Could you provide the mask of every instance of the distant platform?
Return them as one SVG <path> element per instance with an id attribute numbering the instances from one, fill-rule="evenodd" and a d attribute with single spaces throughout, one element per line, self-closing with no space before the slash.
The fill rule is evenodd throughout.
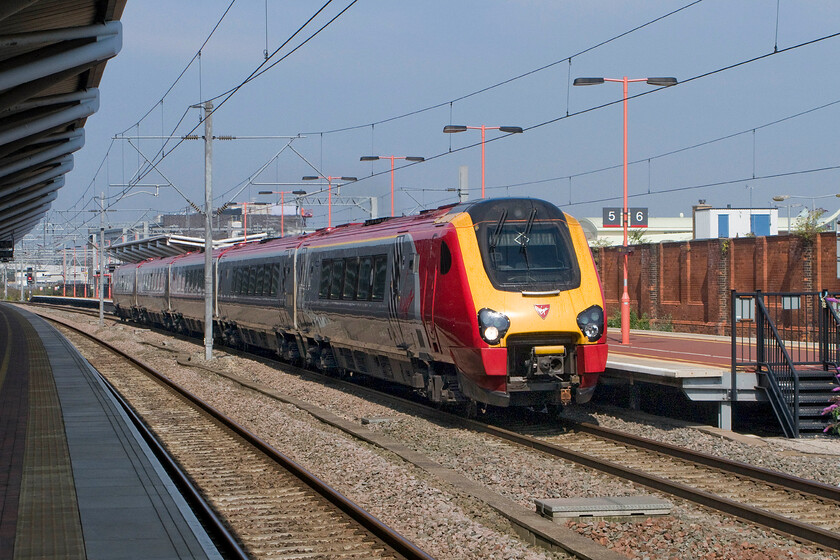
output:
<path id="1" fill-rule="evenodd" d="M 692 401 L 717 403 L 719 408 L 718 417 L 718 428 L 732 429 L 732 403 L 737 402 L 769 402 L 759 386 L 758 373 L 739 370 L 733 384 L 731 366 L 731 338 L 719 336 L 652 331 L 631 331 L 628 345 L 621 344 L 621 332 L 617 329 L 610 329 L 608 333 L 609 353 L 606 370 L 601 381 L 606 384 L 624 384 L 649 383 L 679 388 Z"/>
<path id="2" fill-rule="evenodd" d="M 99 298 L 89 298 L 66 296 L 57 296 L 33 295 L 29 301 L 33 303 L 41 303 L 72 306 L 82 308 L 99 309 Z M 105 312 L 113 312 L 114 308 L 112 300 L 108 298 L 103 300 L 104 308 Z"/>

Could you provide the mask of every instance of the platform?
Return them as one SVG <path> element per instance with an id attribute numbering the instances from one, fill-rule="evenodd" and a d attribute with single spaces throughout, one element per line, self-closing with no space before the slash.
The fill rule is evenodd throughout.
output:
<path id="1" fill-rule="evenodd" d="M 24 310 L 0 303 L 0 558 L 18 559 L 33 558 L 173 559 L 221 557 L 175 487 L 93 369 L 59 333 L 40 318 Z"/>
<path id="2" fill-rule="evenodd" d="M 732 429 L 732 402 L 763 402 L 767 399 L 759 387 L 759 378 L 755 372 L 739 371 L 733 384 L 731 368 L 731 338 L 720 336 L 637 330 L 630 331 L 629 345 L 622 345 L 620 331 L 612 328 L 608 333 L 609 353 L 606 370 L 601 381 L 607 384 L 623 384 L 650 383 L 670 386 L 682 390 L 689 399 L 699 402 L 718 403 L 718 428 Z"/>

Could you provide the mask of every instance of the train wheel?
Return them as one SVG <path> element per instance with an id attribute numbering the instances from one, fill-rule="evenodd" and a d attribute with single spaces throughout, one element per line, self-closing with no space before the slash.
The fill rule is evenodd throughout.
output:
<path id="1" fill-rule="evenodd" d="M 469 419 L 477 419 L 479 415 L 487 412 L 486 405 L 481 404 L 474 400 L 470 399 L 461 404 L 461 411 L 462 415 Z"/>
<path id="2" fill-rule="evenodd" d="M 545 406 L 543 411 L 548 417 L 551 420 L 557 420 L 562 416 L 563 406 L 559 404 L 549 404 Z"/>

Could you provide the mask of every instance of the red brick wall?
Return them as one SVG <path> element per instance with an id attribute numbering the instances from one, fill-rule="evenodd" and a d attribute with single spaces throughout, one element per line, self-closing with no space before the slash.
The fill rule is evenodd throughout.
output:
<path id="1" fill-rule="evenodd" d="M 751 238 L 700 240 L 678 243 L 647 244 L 632 246 L 629 258 L 628 288 L 631 309 L 650 318 L 652 323 L 670 323 L 676 331 L 724 334 L 728 324 L 730 291 L 748 292 L 758 290 L 769 292 L 791 292 L 823 290 L 840 291 L 840 281 L 837 277 L 837 247 L 834 233 L 822 233 L 809 245 L 796 236 L 778 236 Z M 623 286 L 621 247 L 596 248 L 596 258 L 604 287 L 608 317 L 618 309 Z"/>

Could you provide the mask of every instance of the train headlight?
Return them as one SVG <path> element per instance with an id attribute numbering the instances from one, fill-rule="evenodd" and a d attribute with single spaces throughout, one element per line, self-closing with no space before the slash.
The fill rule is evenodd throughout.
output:
<path id="1" fill-rule="evenodd" d="M 603 310 L 600 306 L 594 305 L 581 312 L 577 317 L 577 323 L 582 332 L 591 343 L 597 340 L 603 335 L 604 329 L 604 314 Z"/>
<path id="2" fill-rule="evenodd" d="M 483 308 L 478 313 L 479 332 L 483 340 L 489 344 L 494 345 L 498 344 L 509 328 L 510 324 L 509 318 L 503 314 L 492 310 L 488 308 Z"/>

